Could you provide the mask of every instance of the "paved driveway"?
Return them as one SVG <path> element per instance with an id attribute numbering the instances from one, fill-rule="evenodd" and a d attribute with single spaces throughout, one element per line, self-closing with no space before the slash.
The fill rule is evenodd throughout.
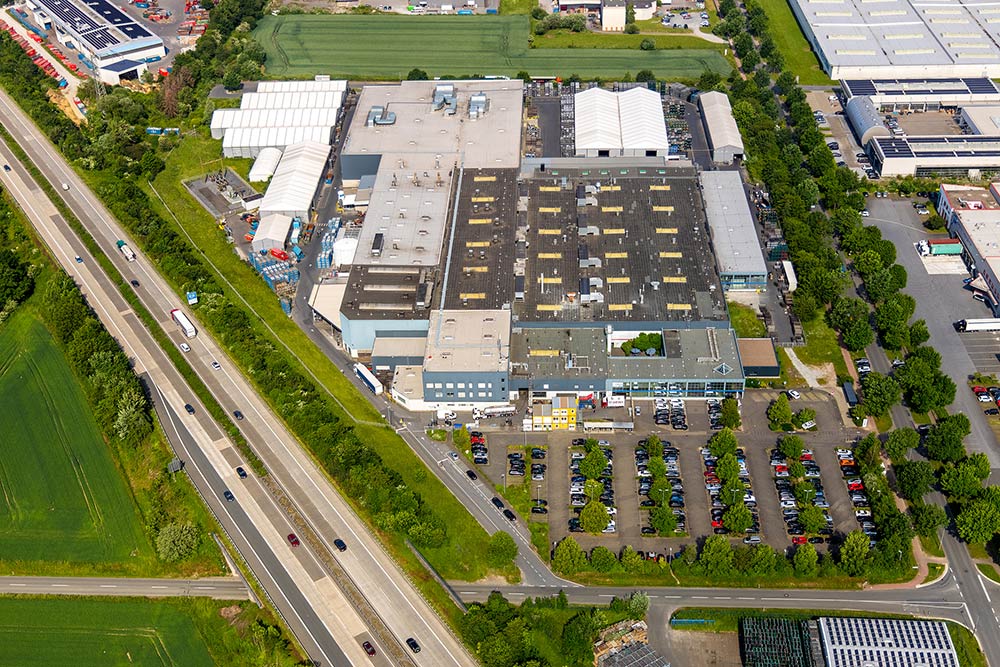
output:
<path id="1" fill-rule="evenodd" d="M 1000 468 L 1000 458 L 996 438 L 990 428 L 975 396 L 966 389 L 968 379 L 972 376 L 976 368 L 958 333 L 953 329 L 953 322 L 963 318 L 990 317 L 989 313 L 963 288 L 961 277 L 956 275 L 929 275 L 921 259 L 913 249 L 913 243 L 928 236 L 909 200 L 868 198 L 868 205 L 871 215 L 865 222 L 880 227 L 883 237 L 894 242 L 897 249 L 897 262 L 907 269 L 909 283 L 904 291 L 914 297 L 917 303 L 915 317 L 926 320 L 931 337 L 929 342 L 942 356 L 942 370 L 949 375 L 958 386 L 955 403 L 951 406 L 951 412 L 962 412 L 970 418 L 972 431 L 965 443 L 968 451 L 986 453 L 993 469 Z"/>

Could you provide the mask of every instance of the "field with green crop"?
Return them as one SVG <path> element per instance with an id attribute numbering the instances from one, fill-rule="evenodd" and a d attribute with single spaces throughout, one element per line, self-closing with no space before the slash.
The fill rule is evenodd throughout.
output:
<path id="1" fill-rule="evenodd" d="M 134 502 L 100 434 L 80 386 L 52 337 L 37 317 L 30 304 L 24 304 L 0 329 L 0 431 L 3 435 L 0 464 L 0 571 L 28 573 L 35 571 L 33 563 L 102 564 L 109 573 L 117 567 L 148 562 L 155 557 L 140 525 Z M 19 664 L 6 661 L 0 660 L 0 664 Z"/>
<path id="2" fill-rule="evenodd" d="M 267 52 L 266 71 L 273 77 L 304 77 L 320 73 L 353 78 L 401 79 L 413 68 L 423 69 L 431 76 L 480 74 L 513 76 L 522 70 L 534 75 L 597 77 L 613 78 L 647 69 L 663 79 L 696 79 L 706 68 L 725 74 L 732 69 L 724 57 L 707 42 L 704 49 L 669 48 L 669 37 L 657 36 L 658 50 L 567 48 L 529 49 L 529 21 L 527 16 L 436 16 L 289 15 L 264 17 L 253 34 Z M 689 38 L 678 45 L 689 46 Z"/>
<path id="3" fill-rule="evenodd" d="M 190 616 L 169 602 L 139 599 L 42 598 L 0 598 L 0 665 L 99 667 L 111 665 L 143 665 L 167 667 L 211 667 L 214 663 Z"/>

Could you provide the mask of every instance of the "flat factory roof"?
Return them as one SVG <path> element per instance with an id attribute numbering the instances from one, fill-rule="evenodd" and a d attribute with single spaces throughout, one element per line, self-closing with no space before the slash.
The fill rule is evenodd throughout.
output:
<path id="1" fill-rule="evenodd" d="M 1000 106 L 991 105 L 989 106 L 963 106 L 961 110 L 961 120 L 971 129 L 973 133 L 979 136 L 991 136 L 995 137 L 1000 136 Z"/>
<path id="2" fill-rule="evenodd" d="M 335 283 L 323 283 L 314 286 L 308 302 L 310 306 L 317 314 L 337 328 L 341 328 L 340 310 L 347 287 L 345 281 Z"/>
<path id="3" fill-rule="evenodd" d="M 922 158 L 932 162 L 936 159 L 944 159 L 957 160 L 965 158 L 971 163 L 980 164 L 1000 164 L 1000 137 L 994 136 L 962 135 L 945 135 L 947 136 L 894 138 L 875 137 L 873 141 L 876 148 L 886 159 L 899 158 Z"/>
<path id="4" fill-rule="evenodd" d="M 737 341 L 738 350 L 743 365 L 749 367 L 762 367 L 779 366 L 779 362 L 772 338 L 739 338 Z"/>
<path id="5" fill-rule="evenodd" d="M 497 309 L 512 302 L 514 285 L 513 266 L 517 187 L 517 169 L 485 169 L 481 170 L 465 170 L 461 186 L 454 204 L 457 208 L 450 254 L 447 267 L 447 284 L 443 286 L 443 306 L 450 309 Z"/>
<path id="6" fill-rule="evenodd" d="M 349 320 L 419 320 L 428 318 L 437 274 L 436 267 L 431 269 L 412 266 L 365 266 L 354 264 L 349 275 L 347 288 L 342 301 L 341 314 Z"/>
<path id="7" fill-rule="evenodd" d="M 682 321 L 721 320 L 725 318 L 721 287 L 711 253 L 702 201 L 694 169 L 684 167 L 603 169 L 599 166 L 592 169 L 582 168 L 539 171 L 527 181 L 518 206 L 527 208 L 523 220 L 519 217 L 515 257 L 515 315 L 524 322 L 594 321 Z"/>
<path id="8" fill-rule="evenodd" d="M 662 379 L 696 379 L 719 382 L 742 382 L 743 376 L 736 344 L 735 332 L 725 322 L 722 328 L 666 330 L 662 331 L 666 356 L 626 356 L 618 348 L 614 348 L 610 361 L 610 377 L 626 380 Z"/>
<path id="9" fill-rule="evenodd" d="M 122 51 L 127 51 L 129 45 L 163 46 L 162 40 L 154 35 L 124 12 L 107 0 L 87 0 L 83 3 L 69 0 L 31 0 L 31 4 L 44 10 L 61 27 L 77 35 L 99 56 L 106 57 Z"/>
<path id="10" fill-rule="evenodd" d="M 733 274 L 766 275 L 767 269 L 740 173 L 736 171 L 707 171 L 700 174 L 703 187 L 702 193 L 705 201 L 705 212 L 711 231 L 713 245 L 720 274 Z"/>
<path id="11" fill-rule="evenodd" d="M 576 378 L 585 381 L 605 381 L 609 369 L 606 332 L 600 328 L 518 328 L 511 336 L 511 375 L 543 379 L 549 378 L 572 379 Z"/>
<path id="12" fill-rule="evenodd" d="M 404 81 L 399 84 L 365 86 L 362 92 L 343 149 L 344 155 L 359 154 L 381 155 L 386 154 L 458 154 L 460 162 L 468 168 L 510 168 L 519 165 L 523 83 L 518 80 L 479 80 L 473 81 Z M 454 113 L 449 114 L 449 105 L 434 110 L 435 86 L 453 86 L 455 104 Z M 483 92 L 488 100 L 486 111 L 474 118 L 470 116 L 470 97 Z M 368 124 L 369 113 L 376 107 L 384 107 L 386 117 L 394 115 L 392 124 Z"/>
<path id="13" fill-rule="evenodd" d="M 840 85 L 848 98 L 858 96 L 872 97 L 876 104 L 891 102 L 903 102 L 925 98 L 937 101 L 944 99 L 960 98 L 968 102 L 988 101 L 994 99 L 1000 99 L 1000 91 L 990 78 L 955 78 L 870 79 L 850 79 L 840 81 Z"/>
<path id="14" fill-rule="evenodd" d="M 481 372 L 507 372 L 510 355 L 511 314 L 509 310 L 487 310 L 471 311 L 438 310 L 431 312 L 423 368 L 424 372 L 474 371 Z"/>
<path id="15" fill-rule="evenodd" d="M 378 336 L 375 340 L 371 354 L 371 358 L 388 357 L 408 357 L 423 358 L 427 342 L 425 337 L 394 337 Z"/>

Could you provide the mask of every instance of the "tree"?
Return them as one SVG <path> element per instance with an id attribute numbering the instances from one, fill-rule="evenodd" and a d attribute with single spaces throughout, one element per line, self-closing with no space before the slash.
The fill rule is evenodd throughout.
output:
<path id="1" fill-rule="evenodd" d="M 417 68 L 412 68 L 407 75 L 407 80 L 428 80 L 429 78 L 428 74 L 424 70 Z"/>
<path id="2" fill-rule="evenodd" d="M 870 548 L 869 537 L 859 530 L 855 530 L 849 534 L 840 550 L 840 567 L 848 576 L 857 577 L 863 576 L 867 573 L 869 566 Z"/>
<path id="3" fill-rule="evenodd" d="M 920 460 L 902 462 L 895 466 L 896 482 L 901 495 L 912 502 L 918 502 L 925 494 L 930 491 L 931 485 L 935 480 L 934 470 L 929 462 Z"/>
<path id="4" fill-rule="evenodd" d="M 920 440 L 919 434 L 912 428 L 899 428 L 890 432 L 885 443 L 885 449 L 888 456 L 893 462 L 905 460 L 909 450 L 914 449 L 919 446 Z"/>
<path id="5" fill-rule="evenodd" d="M 767 417 L 772 426 L 780 426 L 791 422 L 792 418 L 792 411 L 787 396 L 783 393 L 778 396 L 776 400 L 772 402 L 767 411 Z"/>
<path id="6" fill-rule="evenodd" d="M 816 495 L 816 489 L 812 484 L 807 481 L 797 482 L 793 487 L 793 493 L 797 501 L 803 504 L 807 504 L 812 502 Z"/>
<path id="7" fill-rule="evenodd" d="M 666 473 L 666 465 L 661 456 L 654 455 L 648 460 L 647 467 L 648 471 L 654 479 L 665 477 Z"/>
<path id="8" fill-rule="evenodd" d="M 804 445 L 802 438 L 796 435 L 789 435 L 782 438 L 779 444 L 779 451 L 788 459 L 792 461 L 796 461 L 800 459 L 803 453 Z"/>
<path id="9" fill-rule="evenodd" d="M 545 19 L 547 15 L 546 11 L 539 6 L 535 6 L 531 11 L 531 18 L 535 20 L 540 20 Z"/>
<path id="10" fill-rule="evenodd" d="M 726 398 L 722 400 L 720 422 L 724 428 L 736 429 L 741 426 L 741 418 L 738 401 L 733 398 Z"/>
<path id="11" fill-rule="evenodd" d="M 464 450 L 469 449 L 471 442 L 471 436 L 465 426 L 462 426 L 461 428 L 453 430 L 452 437 L 453 444 L 457 449 Z"/>
<path id="12" fill-rule="evenodd" d="M 661 506 L 651 509 L 649 518 L 650 524 L 657 532 L 660 536 L 672 536 L 677 527 L 677 518 L 669 507 Z"/>
<path id="13" fill-rule="evenodd" d="M 796 460 L 790 463 L 788 467 L 789 476 L 794 479 L 803 479 L 805 475 L 805 468 L 803 462 Z"/>
<path id="14" fill-rule="evenodd" d="M 827 523 L 822 509 L 813 505 L 808 505 L 800 509 L 798 520 L 805 533 L 818 533 L 819 530 L 825 527 Z"/>
<path id="15" fill-rule="evenodd" d="M 737 502 L 728 507 L 723 515 L 722 522 L 724 527 L 732 533 L 744 533 L 753 523 L 753 518 L 750 511 L 743 502 Z"/>
<path id="16" fill-rule="evenodd" d="M 941 507 L 935 504 L 926 504 L 920 503 L 912 506 L 910 510 L 911 514 L 911 521 L 915 532 L 919 535 L 926 537 L 934 535 L 940 527 L 946 525 L 947 521 L 947 516 L 945 510 Z"/>
<path id="17" fill-rule="evenodd" d="M 602 503 L 598 501 L 589 501 L 580 514 L 580 525 L 584 531 L 593 534 L 599 534 L 608 526 L 610 519 L 606 506 Z"/>
<path id="18" fill-rule="evenodd" d="M 594 447 L 580 462 L 580 473 L 590 479 L 598 479 L 607 465 L 607 460 L 600 447 Z"/>
<path id="19" fill-rule="evenodd" d="M 841 333 L 843 342 L 849 351 L 854 352 L 859 352 L 874 342 L 874 333 L 867 320 L 857 320 L 849 323 Z"/>
<path id="20" fill-rule="evenodd" d="M 995 534 L 1000 531 L 1000 512 L 994 502 L 986 498 L 977 498 L 965 504 L 956 517 L 956 526 L 959 536 L 968 543 L 984 543 L 992 539 Z"/>
<path id="21" fill-rule="evenodd" d="M 872 371 L 862 380 L 863 402 L 867 414 L 874 416 L 880 416 L 887 413 L 890 408 L 900 400 L 901 394 L 899 386 L 893 378 Z"/>
<path id="22" fill-rule="evenodd" d="M 732 573 L 734 555 L 731 545 L 723 535 L 711 535 L 706 538 L 699 558 L 699 562 L 706 573 L 713 576 L 726 575 Z"/>
<path id="23" fill-rule="evenodd" d="M 512 537 L 507 533 L 503 531 L 497 531 L 490 538 L 487 550 L 487 559 L 490 565 L 495 568 L 502 568 L 512 564 L 518 553 L 518 548 L 516 543 Z"/>
<path id="24" fill-rule="evenodd" d="M 569 536 L 558 543 L 554 551 L 552 563 L 552 567 L 557 573 L 567 575 L 575 574 L 584 568 L 587 565 L 586 556 L 573 537 Z"/>
<path id="25" fill-rule="evenodd" d="M 603 546 L 598 546 L 593 549 L 590 556 L 590 561 L 591 567 L 597 571 L 603 573 L 609 573 L 623 570 L 622 569 L 617 557 L 610 550 Z"/>
<path id="26" fill-rule="evenodd" d="M 166 562 L 175 562 L 185 559 L 194 552 L 200 541 L 200 530 L 192 522 L 171 522 L 162 527 L 156 538 L 156 547 L 159 558 Z"/>
<path id="27" fill-rule="evenodd" d="M 807 543 L 798 546 L 793 557 L 793 563 L 796 574 L 800 576 L 809 577 L 813 576 L 817 573 L 819 557 L 813 544 Z"/>
<path id="28" fill-rule="evenodd" d="M 117 412 L 113 426 L 115 434 L 122 442 L 133 445 L 142 441 L 152 431 L 152 425 L 149 414 L 149 406 L 147 398 L 137 383 L 132 382 L 122 390 L 117 401 Z"/>
<path id="29" fill-rule="evenodd" d="M 651 82 L 655 82 L 656 78 L 654 74 L 651 70 L 645 69 L 638 72 L 635 77 L 635 82 L 642 82 L 646 83 Z"/>
<path id="30" fill-rule="evenodd" d="M 723 483 L 734 479 L 739 476 L 739 465 L 734 454 L 729 451 L 717 459 L 715 467 L 716 474 Z"/>
<path id="31" fill-rule="evenodd" d="M 529 73 L 524 70 L 519 70 L 516 75 L 515 78 L 520 80 L 526 83 L 531 83 L 532 79 Z M 537 10 L 542 12 L 544 15 L 544 11 L 540 7 L 536 7 L 533 11 Z"/>
<path id="32" fill-rule="evenodd" d="M 624 29 L 624 34 L 639 34 L 640 31 L 638 26 L 634 23 L 627 23 Z"/>
<path id="33" fill-rule="evenodd" d="M 620 559 L 622 565 L 626 572 L 633 573 L 640 572 L 643 568 L 644 562 L 635 550 L 630 546 L 626 546 L 622 551 Z"/>
<path id="34" fill-rule="evenodd" d="M 775 550 L 765 544 L 760 544 L 753 547 L 748 571 L 753 574 L 760 576 L 770 574 L 776 569 L 779 557 Z"/>
<path id="35" fill-rule="evenodd" d="M 919 319 L 911 324 L 909 335 L 909 346 L 914 347 L 922 345 L 930 339 L 930 335 L 925 320 Z"/>
<path id="36" fill-rule="evenodd" d="M 946 462 L 955 462 L 964 458 L 966 453 L 963 443 L 964 438 L 969 434 L 971 427 L 968 418 L 960 412 L 946 417 L 932 427 L 925 440 L 925 445 L 928 456 L 931 460 Z"/>
<path id="37" fill-rule="evenodd" d="M 625 19 L 625 23 L 630 24 L 635 23 L 635 9 L 631 2 L 626 4 Z"/>
<path id="38" fill-rule="evenodd" d="M 646 38 L 641 41 L 640 45 L 640 49 L 644 51 L 651 51 L 656 49 L 656 44 L 652 39 Z"/>
<path id="39" fill-rule="evenodd" d="M 712 455 L 719 458 L 728 453 L 735 455 L 735 452 L 738 447 L 738 442 L 734 433 L 729 428 L 724 428 L 719 431 L 709 440 L 708 446 Z"/>
<path id="40" fill-rule="evenodd" d="M 584 493 L 590 500 L 595 501 L 599 499 L 603 492 L 605 486 L 599 480 L 591 479 L 587 479 L 584 485 Z"/>
<path id="41" fill-rule="evenodd" d="M 982 489 L 982 481 L 989 475 L 988 460 L 987 461 L 986 475 L 982 475 L 978 465 L 970 457 L 955 464 L 948 464 L 941 474 L 940 483 L 942 489 L 945 493 L 958 499 L 969 498 L 979 493 Z"/>
<path id="42" fill-rule="evenodd" d="M 627 608 L 630 618 L 640 620 L 644 619 L 647 613 L 649 606 L 649 596 L 645 593 L 641 591 L 636 591 L 629 597 Z"/>
<path id="43" fill-rule="evenodd" d="M 243 87 L 239 69 L 231 68 L 225 72 L 222 81 L 224 88 L 228 91 L 236 91 Z"/>

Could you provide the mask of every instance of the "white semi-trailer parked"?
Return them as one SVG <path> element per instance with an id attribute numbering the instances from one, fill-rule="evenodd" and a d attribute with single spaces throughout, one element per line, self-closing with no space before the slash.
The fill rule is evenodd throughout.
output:
<path id="1" fill-rule="evenodd" d="M 987 331 L 1000 331 L 1000 318 L 981 318 L 979 319 L 966 319 L 960 320 L 954 323 L 955 331 L 964 332 Z"/>

